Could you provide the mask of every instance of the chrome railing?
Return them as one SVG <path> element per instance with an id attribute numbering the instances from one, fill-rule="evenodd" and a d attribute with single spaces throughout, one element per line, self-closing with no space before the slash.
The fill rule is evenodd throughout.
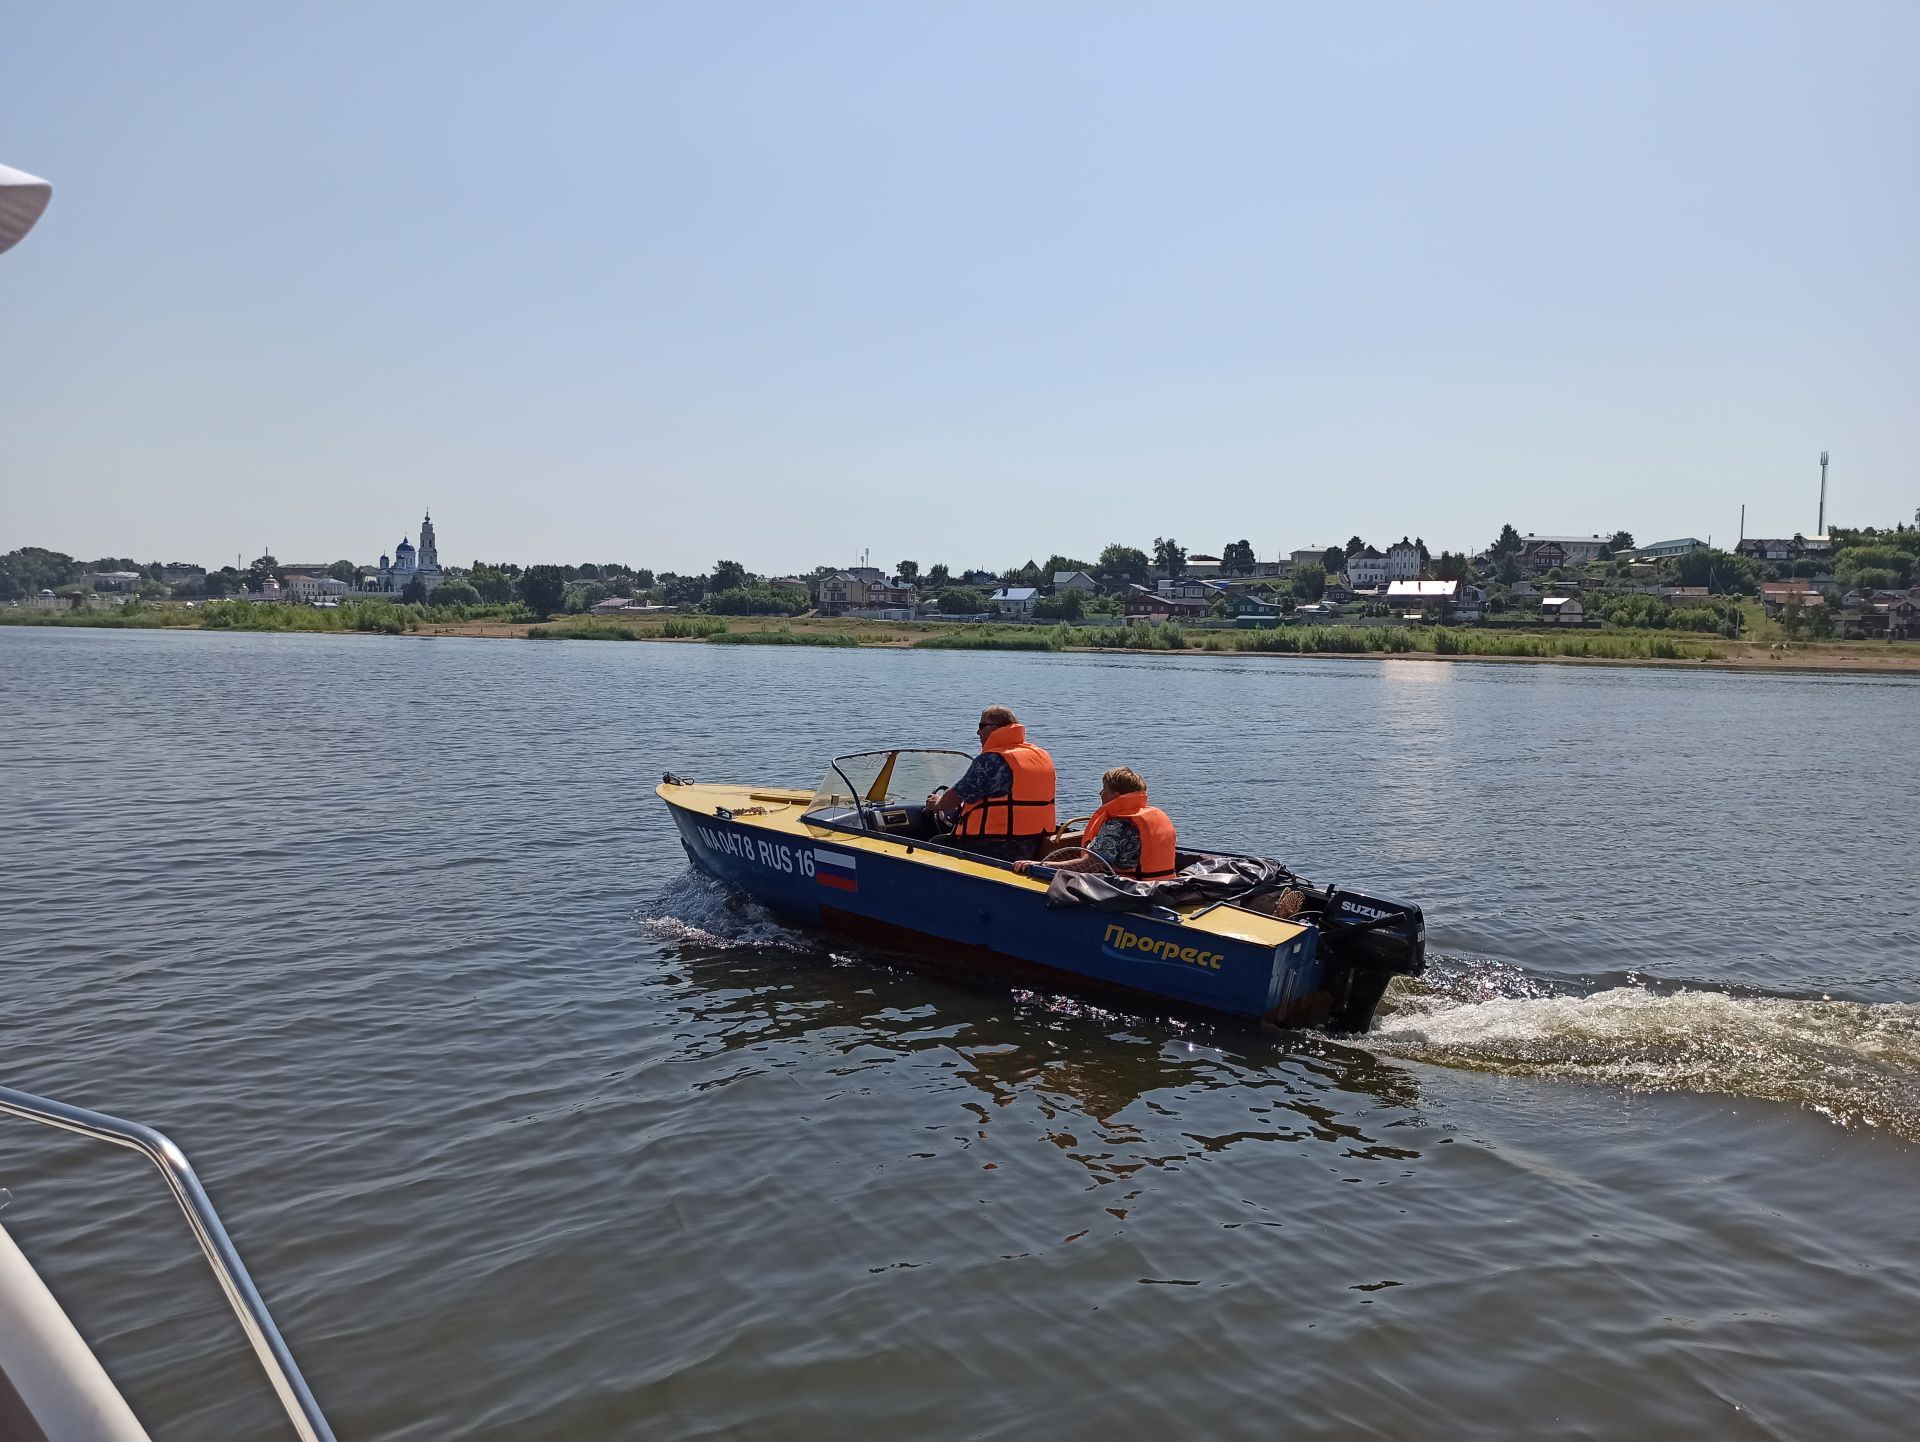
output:
<path id="1" fill-rule="evenodd" d="M 12 1115 L 132 1149 L 152 1160 L 171 1189 L 295 1430 L 305 1442 L 334 1442 L 334 1436 L 189 1160 L 174 1142 L 153 1128 L 98 1112 L 0 1086 L 0 1114 Z"/>

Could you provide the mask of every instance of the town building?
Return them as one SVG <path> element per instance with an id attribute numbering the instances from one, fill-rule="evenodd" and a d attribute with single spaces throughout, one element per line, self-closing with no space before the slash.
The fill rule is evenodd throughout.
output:
<path id="1" fill-rule="evenodd" d="M 1185 571 L 1187 575 L 1202 578 L 1216 577 L 1221 573 L 1222 561 L 1220 557 L 1203 554 L 1191 554 L 1186 558 Z"/>
<path id="2" fill-rule="evenodd" d="M 1601 536 L 1560 536 L 1528 534 L 1522 537 L 1521 561 L 1539 572 L 1563 566 L 1583 566 L 1601 558 L 1601 554 L 1609 550 L 1608 539 Z M 1556 557 L 1543 565 L 1534 553 L 1544 549 L 1552 549 Z"/>
<path id="3" fill-rule="evenodd" d="M 1890 640 L 1912 639 L 1920 630 L 1920 603 L 1916 603 L 1912 596 L 1890 593 L 1876 597 L 1872 604 L 1875 614 L 1883 620 L 1885 637 Z"/>
<path id="4" fill-rule="evenodd" d="M 1783 581 L 1760 583 L 1758 589 L 1763 611 L 1770 619 L 1776 619 L 1794 609 L 1804 609 L 1825 604 L 1822 594 L 1811 582 L 1804 579 L 1792 579 Z"/>
<path id="5" fill-rule="evenodd" d="M 373 575 L 362 578 L 361 593 L 396 595 L 404 591 L 409 583 L 418 579 L 429 593 L 440 585 L 444 577 L 438 560 L 436 535 L 429 511 L 423 520 L 418 550 L 404 535 L 391 558 L 383 554 Z"/>
<path id="6" fill-rule="evenodd" d="M 1324 569 L 1325 552 L 1330 548 L 1325 546 L 1294 549 L 1289 555 L 1289 562 L 1292 567 L 1298 569 Z"/>
<path id="7" fill-rule="evenodd" d="M 1413 580 L 1422 576 L 1425 561 L 1424 548 L 1403 536 L 1402 540 L 1389 546 L 1386 553 L 1388 581 Z"/>
<path id="8" fill-rule="evenodd" d="M 1707 549 L 1706 543 L 1696 538 L 1688 537 L 1661 541 L 1636 548 L 1634 552 L 1635 560 L 1654 561 L 1676 557 Z"/>
<path id="9" fill-rule="evenodd" d="M 1054 593 L 1058 594 L 1064 591 L 1080 591 L 1084 596 L 1097 592 L 1098 586 L 1094 578 L 1083 571 L 1055 572 L 1051 582 Z"/>
<path id="10" fill-rule="evenodd" d="M 815 608 L 820 614 L 828 616 L 840 615 L 854 607 L 864 605 L 866 597 L 866 582 L 846 571 L 837 571 L 821 578 L 814 593 Z"/>
<path id="11" fill-rule="evenodd" d="M 884 578 L 868 582 L 865 604 L 850 613 L 867 619 L 894 620 L 911 620 L 920 600 L 915 588 L 894 578 Z"/>
<path id="12" fill-rule="evenodd" d="M 351 593 L 351 587 L 329 575 L 289 572 L 284 576 L 282 587 L 284 599 L 305 604 L 313 604 L 328 599 L 338 599 Z"/>
<path id="13" fill-rule="evenodd" d="M 1167 620 L 1192 620 L 1206 616 L 1211 603 L 1209 599 L 1168 593 L 1136 586 L 1130 589 L 1125 604 L 1125 615 L 1130 619 Z"/>
<path id="14" fill-rule="evenodd" d="M 1249 592 L 1240 592 L 1230 596 L 1229 609 L 1237 625 L 1243 627 L 1267 626 L 1278 624 L 1283 620 L 1286 613 L 1280 603 L 1268 597 Z"/>
<path id="15" fill-rule="evenodd" d="M 1659 588 L 1657 594 L 1672 608 L 1698 607 L 1707 604 L 1710 599 L 1709 589 L 1705 586 L 1668 586 Z"/>
<path id="16" fill-rule="evenodd" d="M 1584 608 L 1578 597 L 1566 596 L 1546 596 L 1541 601 L 1541 619 L 1550 624 L 1578 626 L 1584 624 Z"/>
<path id="17" fill-rule="evenodd" d="M 650 617 L 679 609 L 671 605 L 639 602 L 627 597 L 610 597 L 590 607 L 591 615 L 606 617 Z"/>
<path id="18" fill-rule="evenodd" d="M 1749 559 L 1771 563 L 1794 563 L 1802 561 L 1826 561 L 1833 555 L 1833 544 L 1828 536 L 1808 537 L 1796 534 L 1788 538 L 1745 538 L 1738 542 L 1735 549 L 1736 553 Z"/>
<path id="19" fill-rule="evenodd" d="M 1159 594 L 1185 599 L 1210 599 L 1219 594 L 1222 588 L 1218 583 L 1197 578 L 1183 578 L 1178 580 L 1160 579 L 1156 584 L 1156 589 Z"/>
<path id="20" fill-rule="evenodd" d="M 895 620 L 911 619 L 919 598 L 913 588 L 887 578 L 875 568 L 861 567 L 834 573 L 821 579 L 815 598 L 817 610 L 823 615 Z"/>
<path id="21" fill-rule="evenodd" d="M 1886 591 L 1866 591 L 1856 589 L 1841 596 L 1835 620 L 1839 634 L 1848 639 L 1904 640 L 1920 634 L 1920 601 L 1916 601 L 1914 592 Z"/>
<path id="22" fill-rule="evenodd" d="M 1003 586 L 988 597 L 989 603 L 1004 613 L 1013 616 L 1023 618 L 1031 617 L 1034 606 L 1039 596 L 1038 588 L 1032 587 L 1009 587 Z"/>
<path id="23" fill-rule="evenodd" d="M 1348 585 L 1356 590 L 1367 589 L 1383 585 L 1391 579 L 1388 557 L 1371 546 L 1367 546 L 1347 557 L 1345 573 Z"/>
<path id="24" fill-rule="evenodd" d="M 1411 610 L 1430 615 L 1436 615 L 1449 611 L 1457 599 L 1461 582 L 1455 581 L 1398 579 L 1388 582 L 1386 597 L 1388 605 L 1404 612 Z"/>

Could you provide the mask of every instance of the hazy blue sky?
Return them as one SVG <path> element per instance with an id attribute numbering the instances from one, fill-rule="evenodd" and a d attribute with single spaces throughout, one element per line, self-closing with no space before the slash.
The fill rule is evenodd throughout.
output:
<path id="1" fill-rule="evenodd" d="M 1196 551 L 1248 536 L 1261 556 L 1353 534 L 1478 547 L 1509 519 L 1523 530 L 1732 536 L 1813 530 L 1818 451 L 1834 452 L 1832 516 L 1854 523 L 1912 519 L 1920 483 L 1920 4 L 904 4 L 37 4 L 0 0 L 0 160 L 55 182 L 47 219 L 0 263 L 0 543 L 217 563 L 270 546 L 281 559 L 374 558 L 433 507 L 445 559 L 604 560 L 695 570 L 725 555 L 760 571 L 905 558 L 992 567 L 1171 533 Z"/>

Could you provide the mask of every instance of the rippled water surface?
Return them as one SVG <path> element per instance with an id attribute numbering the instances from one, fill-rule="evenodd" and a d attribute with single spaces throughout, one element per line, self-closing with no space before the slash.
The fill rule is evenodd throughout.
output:
<path id="1" fill-rule="evenodd" d="M 1920 899 L 1912 843 L 1920 686 L 1905 680 L 1402 662 L 1130 658 L 0 629 L 0 1081 L 134 1116 L 168 1130 L 196 1160 L 342 1438 L 1899 1438 L 1920 1410 L 1912 1199 L 1920 1173 Z M 651 786 L 668 766 L 704 778 L 807 784 L 830 753 L 892 742 L 965 746 L 982 703 L 1013 704 L 1089 804 L 1102 766 L 1133 763 L 1187 832 L 1426 906 L 1434 961 L 1362 1047 L 1036 994 L 785 929 L 692 875 Z M 163 1440 L 270 1436 L 272 1411 L 172 1204 L 137 1159 L 0 1122 L 4 1214 Z"/>

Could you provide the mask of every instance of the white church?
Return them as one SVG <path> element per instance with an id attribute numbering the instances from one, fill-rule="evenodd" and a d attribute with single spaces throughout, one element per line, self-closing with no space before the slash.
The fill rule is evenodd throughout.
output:
<path id="1" fill-rule="evenodd" d="M 424 517 L 420 531 L 420 542 L 417 551 L 404 534 L 391 558 L 384 554 L 380 556 L 376 574 L 362 577 L 362 591 L 381 594 L 399 594 L 412 580 L 419 579 L 430 594 L 442 581 L 442 572 L 438 562 L 435 532 L 429 511 Z"/>

